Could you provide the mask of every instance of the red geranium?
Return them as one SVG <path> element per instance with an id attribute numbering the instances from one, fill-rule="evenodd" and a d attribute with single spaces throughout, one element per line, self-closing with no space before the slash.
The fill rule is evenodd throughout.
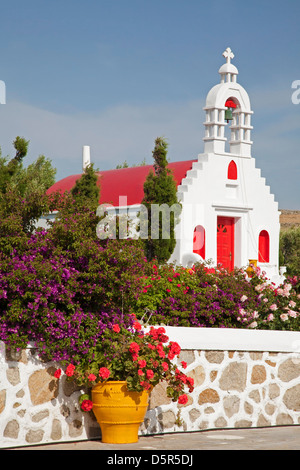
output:
<path id="1" fill-rule="evenodd" d="M 129 352 L 132 354 L 136 354 L 138 353 L 140 348 L 138 344 L 136 342 L 132 342 L 129 346 Z"/>
<path id="2" fill-rule="evenodd" d="M 141 324 L 137 321 L 135 321 L 133 325 L 133 328 L 138 331 L 140 331 L 142 328 Z"/>
<path id="3" fill-rule="evenodd" d="M 62 371 L 60 368 L 56 370 L 54 374 L 55 379 L 56 378 L 60 378 Z"/>
<path id="4" fill-rule="evenodd" d="M 153 370 L 149 369 L 146 371 L 146 375 L 148 379 L 152 379 L 154 377 L 154 373 Z"/>
<path id="5" fill-rule="evenodd" d="M 90 400 L 86 399 L 87 400 L 83 400 L 81 404 L 81 409 L 86 412 L 87 412 L 91 410 L 92 410 L 93 404 L 94 403 Z"/>
<path id="6" fill-rule="evenodd" d="M 68 377 L 72 377 L 74 373 L 75 367 L 73 364 L 69 364 L 67 367 L 65 372 Z"/>
<path id="7" fill-rule="evenodd" d="M 109 378 L 110 374 L 110 370 L 109 369 L 105 367 L 101 367 L 99 370 L 99 375 L 103 380 L 104 378 L 104 380 Z"/>
<path id="8" fill-rule="evenodd" d="M 184 395 L 179 396 L 178 401 L 178 403 L 183 405 L 187 403 L 188 402 L 188 398 L 186 394 L 182 394 Z"/>

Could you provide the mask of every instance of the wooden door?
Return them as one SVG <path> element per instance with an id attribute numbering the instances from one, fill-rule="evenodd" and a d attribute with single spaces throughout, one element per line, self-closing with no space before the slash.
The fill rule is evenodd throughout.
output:
<path id="1" fill-rule="evenodd" d="M 230 217 L 223 217 L 219 216 L 217 219 L 217 263 L 222 265 L 222 267 L 230 270 L 234 270 L 234 218 Z"/>

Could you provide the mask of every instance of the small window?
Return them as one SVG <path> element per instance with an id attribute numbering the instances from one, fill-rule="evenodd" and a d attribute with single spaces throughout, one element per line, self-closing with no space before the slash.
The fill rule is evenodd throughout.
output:
<path id="1" fill-rule="evenodd" d="M 258 261 L 264 263 L 268 263 L 269 261 L 270 242 L 268 233 L 266 230 L 262 230 L 259 235 L 259 242 L 258 251 L 259 249 L 258 256 Z"/>
<path id="2" fill-rule="evenodd" d="M 228 168 L 228 176 L 227 174 L 228 179 L 233 180 L 237 180 L 237 167 L 236 163 L 233 160 L 229 163 Z"/>
<path id="3" fill-rule="evenodd" d="M 204 260 L 205 258 L 205 230 L 202 225 L 197 225 L 194 230 L 193 243 L 193 252 L 199 254 Z"/>

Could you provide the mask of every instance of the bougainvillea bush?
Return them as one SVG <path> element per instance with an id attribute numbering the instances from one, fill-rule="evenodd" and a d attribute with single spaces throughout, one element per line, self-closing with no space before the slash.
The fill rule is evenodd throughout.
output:
<path id="1" fill-rule="evenodd" d="M 174 326 L 220 327 L 241 328 L 277 329 L 300 330 L 300 296 L 298 290 L 299 278 L 295 277 L 284 282 L 282 286 L 277 287 L 270 283 L 257 268 L 250 281 L 243 270 L 236 270 L 230 273 L 223 269 L 216 269 L 199 263 L 191 269 L 166 265 L 159 267 L 154 264 L 151 276 L 144 275 L 140 280 L 142 285 L 141 293 L 136 297 L 135 311 L 139 318 L 149 319 L 150 324 L 162 324 Z"/>
<path id="2" fill-rule="evenodd" d="M 0 258 L 0 339 L 12 348 L 22 348 L 27 346 L 28 342 L 34 342 L 45 357 L 56 360 L 77 360 L 99 341 L 104 331 L 117 321 L 126 326 L 132 324 L 130 301 L 133 292 L 138 292 L 139 288 L 137 280 L 148 268 L 142 249 L 136 241 L 124 240 L 99 240 L 96 236 L 96 219 L 94 214 L 89 211 L 84 211 L 73 216 L 67 213 L 57 220 L 51 229 L 38 231 L 24 239 L 24 233 L 20 233 L 21 245 L 16 242 L 9 252 L 1 251 Z"/>

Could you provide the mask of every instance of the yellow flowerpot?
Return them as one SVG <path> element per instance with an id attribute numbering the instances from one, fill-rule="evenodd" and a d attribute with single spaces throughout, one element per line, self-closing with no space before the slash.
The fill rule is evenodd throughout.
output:
<path id="1" fill-rule="evenodd" d="M 247 273 L 249 278 L 252 278 L 253 277 L 254 271 L 253 266 L 256 267 L 257 267 L 257 260 L 255 259 L 249 259 L 249 265 L 246 270 Z"/>
<path id="2" fill-rule="evenodd" d="M 126 381 L 109 381 L 105 383 L 100 383 L 93 387 L 92 391 L 93 411 L 101 428 L 102 442 L 107 443 L 114 443 L 118 444 L 127 443 L 133 443 L 138 441 L 138 434 L 139 426 L 143 421 L 148 407 L 149 391 L 137 392 L 128 391 Z"/>

